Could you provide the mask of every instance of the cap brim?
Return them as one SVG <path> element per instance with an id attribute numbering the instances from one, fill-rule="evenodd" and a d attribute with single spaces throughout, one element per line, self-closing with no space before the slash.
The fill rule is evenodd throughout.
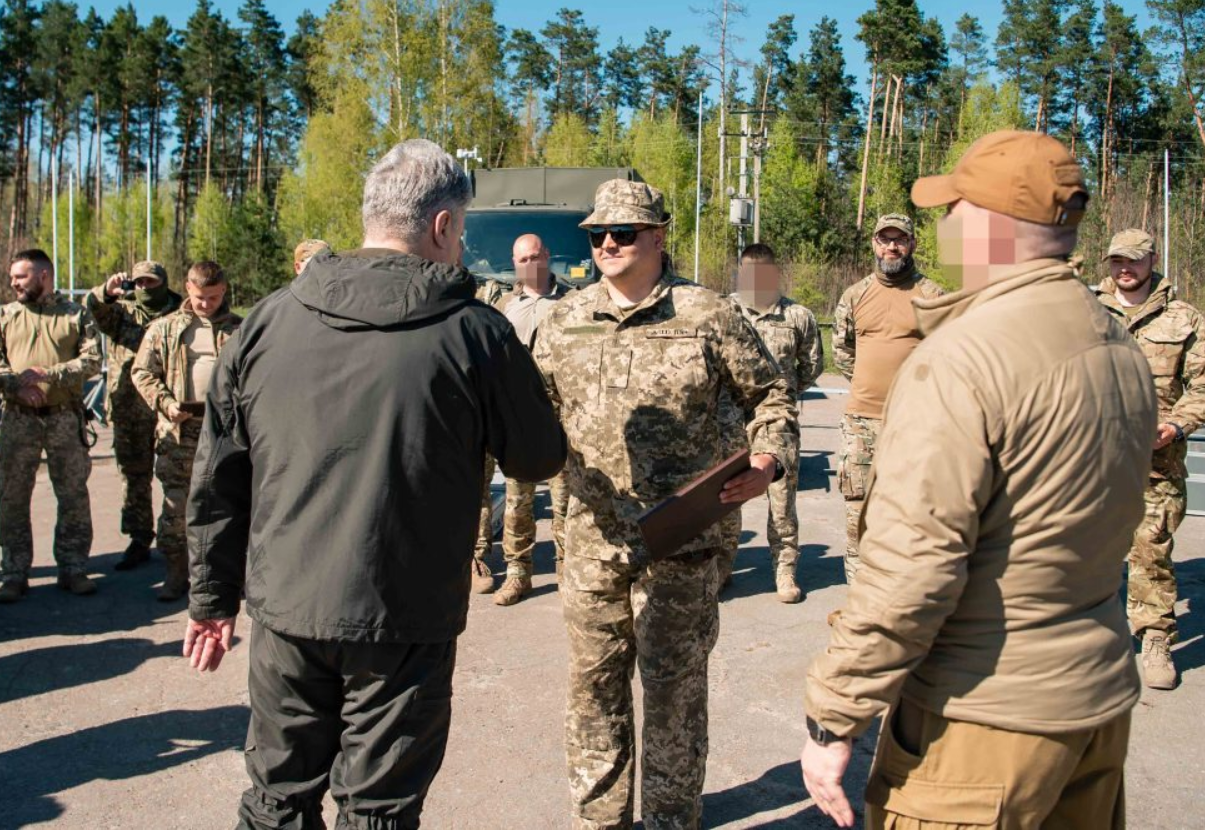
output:
<path id="1" fill-rule="evenodd" d="M 963 198 L 954 187 L 953 176 L 949 175 L 924 177 L 916 180 L 911 189 L 911 201 L 919 208 L 926 209 L 948 205 Z"/>
<path id="2" fill-rule="evenodd" d="M 1106 261 L 1114 257 L 1122 257 L 1133 261 L 1137 261 L 1146 257 L 1149 252 L 1141 252 L 1131 248 L 1124 248 L 1109 251 L 1102 257 L 1102 261 Z"/>

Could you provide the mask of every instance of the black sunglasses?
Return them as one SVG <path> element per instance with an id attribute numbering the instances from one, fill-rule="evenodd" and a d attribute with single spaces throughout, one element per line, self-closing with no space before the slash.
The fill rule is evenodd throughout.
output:
<path id="1" fill-rule="evenodd" d="M 602 247 L 608 234 L 616 245 L 623 247 L 633 245 L 639 233 L 649 228 L 637 228 L 625 225 L 617 226 L 593 227 L 587 229 L 591 246 L 596 249 Z"/>

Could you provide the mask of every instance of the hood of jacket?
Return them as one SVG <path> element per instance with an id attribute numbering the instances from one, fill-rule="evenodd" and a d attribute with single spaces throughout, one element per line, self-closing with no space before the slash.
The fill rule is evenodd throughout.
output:
<path id="1" fill-rule="evenodd" d="M 472 275 L 463 267 L 433 262 L 411 254 L 389 249 L 361 249 L 339 254 L 324 250 L 313 257 L 303 272 L 291 284 L 289 290 L 298 301 L 317 314 L 324 324 L 333 328 L 348 330 L 394 327 L 445 315 L 473 300 L 475 285 Z"/>

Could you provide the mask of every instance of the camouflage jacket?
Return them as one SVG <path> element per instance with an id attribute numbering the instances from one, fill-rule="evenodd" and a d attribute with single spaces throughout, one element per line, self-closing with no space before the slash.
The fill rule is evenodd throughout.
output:
<path id="1" fill-rule="evenodd" d="M 796 398 L 812 385 L 823 370 L 824 362 L 823 344 L 815 317 L 809 309 L 784 296 L 774 307 L 764 313 L 741 303 L 738 296 L 734 294 L 733 298 L 761 338 L 771 356 L 775 359 L 788 383 L 789 393 Z"/>
<path id="2" fill-rule="evenodd" d="M 1159 407 L 1159 422 L 1178 424 L 1187 436 L 1205 424 L 1205 317 L 1188 303 L 1175 299 L 1171 284 L 1155 273 L 1152 278 L 1152 290 L 1145 304 L 1134 314 L 1128 317 L 1115 295 L 1116 285 L 1107 277 L 1095 290 L 1098 299 L 1131 333 L 1147 358 L 1154 378 Z M 1152 477 L 1181 479 L 1187 476 L 1185 461 L 1187 446 L 1185 442 L 1174 442 L 1153 454 Z"/>
<path id="3" fill-rule="evenodd" d="M 854 316 L 855 308 L 874 280 L 879 277 L 873 273 L 846 289 L 836 307 L 834 314 L 832 345 L 835 365 L 847 380 L 852 380 L 856 353 L 856 329 Z M 922 297 L 931 300 L 944 294 L 944 290 L 934 282 L 918 272 L 913 275 L 914 284 L 919 285 Z"/>
<path id="4" fill-rule="evenodd" d="M 666 272 L 648 297 L 631 310 L 618 309 L 603 282 L 572 293 L 552 309 L 539 328 L 533 353 L 568 437 L 569 453 L 565 474 L 570 497 L 566 531 L 566 551 L 572 555 L 610 561 L 642 562 L 647 555 L 635 520 L 644 512 L 720 461 L 719 397 L 722 388 L 750 415 L 748 430 L 752 451 L 784 458 L 797 439 L 797 421 L 786 383 L 750 325 L 729 299 Z M 718 524 L 682 547 L 681 552 L 720 548 Z"/>
<path id="5" fill-rule="evenodd" d="M 189 301 L 185 300 L 176 312 L 151 321 L 133 364 L 132 373 L 133 382 L 144 399 L 159 416 L 159 435 L 176 429 L 168 417 L 168 407 L 185 399 L 188 382 L 188 361 L 183 336 L 196 317 Z M 229 338 L 235 334 L 242 320 L 224 305 L 211 319 L 213 329 L 215 350 L 219 353 Z"/>
<path id="6" fill-rule="evenodd" d="M 132 300 L 121 298 L 110 300 L 105 296 L 105 286 L 102 282 L 86 296 L 86 306 L 95 318 L 97 329 L 109 339 L 108 358 L 108 400 L 111 415 L 115 406 L 119 408 L 131 405 L 141 406 L 143 402 L 131 378 L 132 365 L 149 323 L 153 320 L 176 311 L 183 300 L 176 292 L 169 292 L 170 306 L 159 315 L 153 315 L 138 307 Z"/>
<path id="7" fill-rule="evenodd" d="M 486 279 L 477 286 L 475 293 L 475 298 L 494 308 L 498 308 L 503 299 L 514 292 L 514 287 L 492 279 Z"/>
<path id="8" fill-rule="evenodd" d="M 98 335 L 94 319 L 85 307 L 57 293 L 46 303 L 30 303 L 12 302 L 0 308 L 0 392 L 6 400 L 14 401 L 21 387 L 20 375 L 24 370 L 37 366 L 47 370 L 48 378 L 44 385 L 47 406 L 81 405 L 85 381 L 98 373 L 100 366 Z"/>

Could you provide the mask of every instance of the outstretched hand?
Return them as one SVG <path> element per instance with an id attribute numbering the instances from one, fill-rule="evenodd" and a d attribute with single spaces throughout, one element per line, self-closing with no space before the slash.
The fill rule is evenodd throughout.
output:
<path id="1" fill-rule="evenodd" d="M 848 740 L 839 740 L 822 746 L 808 737 L 801 758 L 801 766 L 805 786 L 819 808 L 839 826 L 844 828 L 853 827 L 854 813 L 842 786 L 842 780 L 852 755 L 852 742 Z"/>
<path id="2" fill-rule="evenodd" d="M 235 624 L 234 618 L 203 620 L 188 620 L 183 647 L 183 656 L 190 659 L 190 666 L 200 672 L 217 671 L 225 654 L 232 650 Z"/>

